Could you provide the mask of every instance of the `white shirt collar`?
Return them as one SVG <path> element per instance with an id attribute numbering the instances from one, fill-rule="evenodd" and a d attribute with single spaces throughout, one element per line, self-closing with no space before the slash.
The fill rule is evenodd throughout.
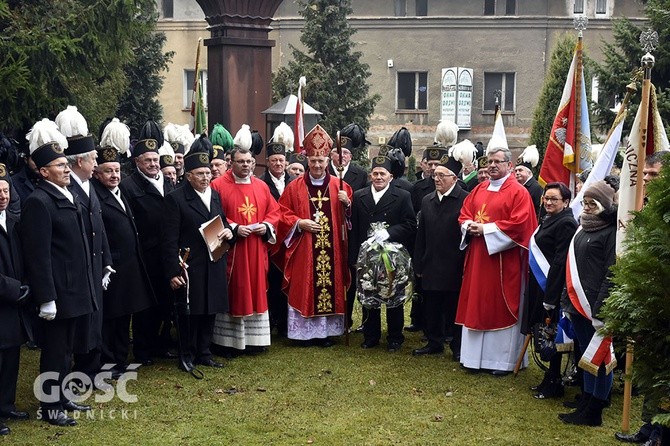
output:
<path id="1" fill-rule="evenodd" d="M 436 193 L 439 201 L 441 202 L 443 197 L 448 196 L 449 196 L 455 187 L 457 183 L 454 183 L 450 189 L 449 189 L 443 194 L 436 190 Z"/>
<path id="2" fill-rule="evenodd" d="M 331 165 L 333 170 L 335 173 L 335 175 L 339 177 L 339 172 L 337 167 L 331 160 Z M 348 166 L 343 166 L 342 174 L 342 178 L 345 176 L 348 171 L 350 164 L 346 165 Z"/>
<path id="3" fill-rule="evenodd" d="M 66 188 L 59 186 L 52 182 L 47 180 L 43 180 L 46 182 L 50 184 L 56 188 L 59 191 L 73 204 L 74 204 L 74 198 L 71 192 Z"/>
<path id="4" fill-rule="evenodd" d="M 157 175 L 156 178 L 152 178 L 144 174 L 142 171 L 138 170 L 139 174 L 141 175 L 149 181 L 158 190 L 160 194 L 164 196 L 164 185 L 162 171 L 161 173 L 160 169 Z"/>
<path id="5" fill-rule="evenodd" d="M 210 205 L 211 201 L 212 191 L 210 187 L 207 187 L 204 192 L 199 192 L 198 190 L 194 189 L 194 190 L 198 196 L 199 196 L 203 203 L 206 207 L 209 212 L 210 210 Z"/>
<path id="6" fill-rule="evenodd" d="M 510 174 L 509 172 L 507 175 L 502 178 L 494 180 L 495 179 L 489 179 L 490 183 L 487 189 L 487 190 L 495 192 L 498 192 L 505 181 L 509 178 Z"/>
<path id="7" fill-rule="evenodd" d="M 2 210 L 4 211 L 0 211 L 0 224 L 5 231 L 7 231 L 6 216 L 6 210 Z"/>
<path id="8" fill-rule="evenodd" d="M 251 184 L 251 174 L 245 178 L 242 178 L 237 176 L 233 173 L 231 172 L 233 176 L 235 184 Z"/>
<path id="9" fill-rule="evenodd" d="M 315 178 L 310 174 L 309 175 L 311 182 L 314 186 L 320 186 L 324 184 L 326 176 L 324 172 L 324 175 L 320 178 L 319 179 Z"/>
<path id="10" fill-rule="evenodd" d="M 272 181 L 280 195 L 282 195 L 285 187 L 285 173 L 281 173 L 283 174 L 278 178 L 277 178 L 270 172 L 268 172 Z"/>
<path id="11" fill-rule="evenodd" d="M 370 186 L 373 199 L 376 205 L 389 188 L 390 186 L 390 181 L 386 186 L 386 187 L 379 191 L 376 191 L 373 185 Z"/>
<path id="12" fill-rule="evenodd" d="M 79 178 L 74 172 L 71 172 L 70 177 L 79 184 L 79 186 L 83 189 L 87 196 L 90 196 L 90 183 L 88 180 L 84 181 Z"/>

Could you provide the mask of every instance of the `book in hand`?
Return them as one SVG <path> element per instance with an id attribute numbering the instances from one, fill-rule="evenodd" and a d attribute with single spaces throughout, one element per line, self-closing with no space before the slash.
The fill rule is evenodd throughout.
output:
<path id="1" fill-rule="evenodd" d="M 230 248 L 230 244 L 225 240 L 220 239 L 219 236 L 225 228 L 221 216 L 217 214 L 217 216 L 206 222 L 200 226 L 199 230 L 207 246 L 210 259 L 213 262 L 217 262 Z"/>

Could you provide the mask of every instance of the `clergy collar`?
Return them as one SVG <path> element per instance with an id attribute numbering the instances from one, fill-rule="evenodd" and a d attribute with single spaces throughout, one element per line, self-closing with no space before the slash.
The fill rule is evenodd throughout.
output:
<path id="1" fill-rule="evenodd" d="M 251 184 L 251 173 L 246 177 L 244 178 L 236 176 L 231 170 L 231 174 L 233 177 L 235 184 Z"/>
<path id="2" fill-rule="evenodd" d="M 304 175 L 306 181 L 308 185 L 317 186 L 315 187 L 321 186 L 329 181 L 330 174 L 329 173 L 327 169 L 326 169 L 323 177 L 319 178 L 319 179 L 312 177 L 311 173 L 307 172 L 307 175 Z"/>
<path id="3" fill-rule="evenodd" d="M 494 191 L 498 191 L 506 180 L 510 177 L 510 173 L 507 174 L 507 175 L 502 178 L 494 180 L 495 179 L 489 179 L 490 184 L 487 190 Z"/>

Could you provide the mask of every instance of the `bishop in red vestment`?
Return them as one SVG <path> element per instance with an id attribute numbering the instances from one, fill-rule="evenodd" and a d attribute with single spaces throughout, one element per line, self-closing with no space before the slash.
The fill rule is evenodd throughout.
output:
<path id="1" fill-rule="evenodd" d="M 352 200 L 352 190 L 350 186 L 331 175 L 327 172 L 328 156 L 332 146 L 332 140 L 322 128 L 318 125 L 305 136 L 304 144 L 308 158 L 308 172 L 287 185 L 279 201 L 282 206 L 282 219 L 278 239 L 285 240 L 283 248 L 284 278 L 282 288 L 288 296 L 289 309 L 288 338 L 300 340 L 315 340 L 322 345 L 333 345 L 328 337 L 341 335 L 344 331 L 344 313 L 346 309 L 346 290 L 351 283 L 347 261 L 346 219 Z"/>
<path id="2" fill-rule="evenodd" d="M 461 362 L 466 368 L 492 370 L 496 374 L 505 374 L 514 369 L 524 339 L 519 330 L 521 296 L 527 272 L 527 257 L 529 240 L 537 225 L 533 203 L 528 191 L 511 174 L 511 154 L 507 148 L 489 148 L 488 161 L 489 180 L 479 184 L 464 201 L 459 220 L 464 238 L 461 245 L 462 250 L 469 244 L 465 261 L 464 274 L 455 323 L 463 325 L 463 337 L 461 351 Z"/>
<path id="3" fill-rule="evenodd" d="M 249 150 L 235 149 L 232 152 L 232 169 L 213 181 L 211 187 L 219 193 L 223 210 L 237 237 L 237 241 L 228 254 L 228 280 L 229 312 L 217 315 L 213 340 L 217 344 L 244 350 L 248 346 L 260 347 L 270 345 L 270 330 L 267 299 L 268 247 L 276 242 L 276 231 L 280 216 L 280 208 L 272 196 L 267 185 L 251 175 L 253 158 Z"/>

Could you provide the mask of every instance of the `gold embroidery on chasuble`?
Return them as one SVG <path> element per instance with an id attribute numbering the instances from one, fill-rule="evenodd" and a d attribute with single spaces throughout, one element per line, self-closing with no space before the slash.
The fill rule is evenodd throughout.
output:
<path id="1" fill-rule="evenodd" d="M 330 198 L 323 193 L 321 189 L 317 189 L 316 196 L 310 196 L 310 201 L 314 209 L 314 220 L 319 224 L 320 228 L 319 232 L 312 234 L 314 243 L 313 248 L 315 275 L 315 314 L 328 314 L 335 312 L 334 301 L 335 291 L 333 286 L 334 282 L 333 271 L 333 260 L 332 256 L 333 252 L 331 239 L 332 235 L 330 213 Z"/>
<path id="2" fill-rule="evenodd" d="M 477 223 L 486 223 L 490 222 L 490 217 L 486 212 L 486 203 L 483 203 L 481 209 L 477 211 L 473 220 Z"/>
<path id="3" fill-rule="evenodd" d="M 250 203 L 248 196 L 245 196 L 245 203 L 238 207 L 238 211 L 247 219 L 248 224 L 252 224 L 252 218 L 257 212 L 257 208 L 254 203 Z"/>

